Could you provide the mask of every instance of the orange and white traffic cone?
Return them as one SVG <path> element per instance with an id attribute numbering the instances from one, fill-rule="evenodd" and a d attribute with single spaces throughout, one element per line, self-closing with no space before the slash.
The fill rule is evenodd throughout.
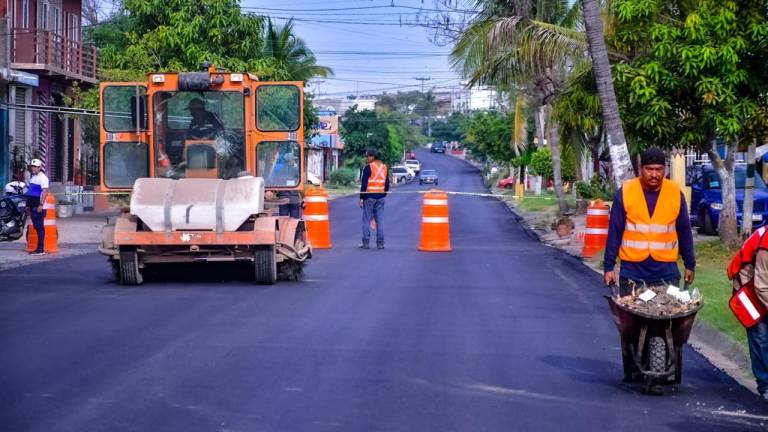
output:
<path id="1" fill-rule="evenodd" d="M 610 211 L 609 207 L 600 200 L 596 200 L 587 208 L 586 229 L 584 236 L 584 244 L 582 254 L 583 258 L 591 258 L 606 246 L 609 226 L 609 217 Z"/>
<path id="2" fill-rule="evenodd" d="M 312 247 L 316 249 L 328 249 L 332 247 L 330 234 L 328 193 L 321 187 L 307 189 L 304 199 L 305 206 L 303 220 L 305 221 L 309 241 Z"/>
<path id="3" fill-rule="evenodd" d="M 423 251 L 442 252 L 451 251 L 449 217 L 448 194 L 435 190 L 433 190 L 424 194 L 421 238 L 418 250 Z"/>
<path id="4" fill-rule="evenodd" d="M 53 253 L 58 251 L 58 232 L 56 222 L 56 201 L 54 195 L 49 192 L 43 205 L 43 209 L 46 210 L 46 214 L 44 222 L 45 231 L 44 250 L 48 253 Z M 38 236 L 36 230 L 31 224 L 27 226 L 27 251 L 32 252 L 37 249 Z"/>

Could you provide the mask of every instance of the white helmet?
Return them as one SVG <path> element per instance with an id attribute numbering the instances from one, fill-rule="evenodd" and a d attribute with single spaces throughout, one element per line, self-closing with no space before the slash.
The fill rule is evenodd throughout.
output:
<path id="1" fill-rule="evenodd" d="M 39 159 L 33 159 L 30 163 L 29 165 L 31 166 L 43 168 L 43 162 Z"/>
<path id="2" fill-rule="evenodd" d="M 320 181 L 319 177 L 311 173 L 307 173 L 307 182 L 311 184 L 316 186 L 320 186 L 322 182 Z"/>
<path id="3" fill-rule="evenodd" d="M 6 193 L 11 194 L 22 195 L 27 192 L 27 186 L 24 182 L 18 181 L 14 181 L 7 184 L 4 189 Z"/>

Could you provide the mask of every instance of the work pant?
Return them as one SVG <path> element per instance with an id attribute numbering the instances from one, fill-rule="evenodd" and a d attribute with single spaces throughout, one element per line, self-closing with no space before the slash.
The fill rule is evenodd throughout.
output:
<path id="1" fill-rule="evenodd" d="M 384 244 L 384 238 L 383 223 L 384 207 L 385 203 L 384 198 L 377 199 L 369 198 L 364 199 L 362 225 L 362 242 L 368 244 L 371 236 L 370 227 L 371 220 L 375 220 L 376 224 L 376 236 L 377 244 Z"/>
<path id="2" fill-rule="evenodd" d="M 290 203 L 288 204 L 284 204 L 279 206 L 279 216 L 289 216 L 296 219 L 301 219 L 301 203 Z"/>
<path id="3" fill-rule="evenodd" d="M 768 392 L 768 319 L 764 319 L 753 327 L 746 330 L 753 373 L 756 379 L 758 392 L 761 394 Z"/>
<path id="4" fill-rule="evenodd" d="M 30 207 L 30 212 L 33 226 L 37 233 L 37 244 L 36 251 L 44 251 L 45 231 L 45 218 L 47 210 L 45 209 L 38 211 L 38 206 Z"/>

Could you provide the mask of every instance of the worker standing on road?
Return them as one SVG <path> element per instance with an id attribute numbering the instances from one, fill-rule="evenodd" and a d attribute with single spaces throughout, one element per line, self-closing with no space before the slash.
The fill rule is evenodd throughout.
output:
<path id="1" fill-rule="evenodd" d="M 38 159 L 33 159 L 30 163 L 29 167 L 31 174 L 28 190 L 26 194 L 27 206 L 29 209 L 33 226 L 37 234 L 37 248 L 30 253 L 30 255 L 44 255 L 45 227 L 45 219 L 47 210 L 44 207 L 49 187 L 49 180 L 46 175 L 42 172 L 42 161 Z"/>
<path id="2" fill-rule="evenodd" d="M 383 224 L 384 202 L 386 195 L 390 188 L 390 184 L 387 166 L 380 161 L 379 152 L 371 149 L 367 151 L 367 164 L 363 171 L 361 182 L 360 197 L 359 206 L 363 209 L 362 232 L 362 242 L 360 247 L 364 249 L 368 249 L 370 240 L 371 220 L 375 220 L 376 226 L 376 240 L 378 249 L 384 249 L 384 237 Z"/>
<path id="3" fill-rule="evenodd" d="M 746 285 L 751 285 L 757 298 L 768 309 L 768 237 L 766 228 L 762 227 L 753 233 L 745 242 L 739 252 L 735 254 L 728 268 L 728 275 L 732 276 L 734 292 Z M 768 400 L 768 321 L 765 317 L 756 324 L 746 330 L 753 373 L 756 379 L 758 391 L 762 399 Z"/>
<path id="4" fill-rule="evenodd" d="M 685 267 L 685 282 L 689 284 L 694 281 L 695 254 L 687 204 L 684 195 L 676 183 L 665 178 L 666 168 L 666 155 L 655 147 L 642 152 L 640 177 L 627 181 L 615 194 L 610 215 L 610 223 L 604 258 L 604 281 L 606 285 L 619 284 L 620 296 L 629 295 L 635 286 L 639 287 L 645 284 L 668 284 L 679 285 L 681 275 L 677 265 L 678 257 L 682 256 Z M 637 377 L 631 356 L 629 342 L 622 340 L 625 380 L 630 381 Z M 621 260 L 620 274 L 618 279 L 614 271 L 617 255 Z"/>

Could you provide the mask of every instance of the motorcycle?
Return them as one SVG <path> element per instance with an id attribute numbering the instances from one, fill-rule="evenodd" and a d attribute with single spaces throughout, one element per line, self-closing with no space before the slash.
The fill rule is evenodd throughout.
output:
<path id="1" fill-rule="evenodd" d="M 0 241 L 15 241 L 22 237 L 26 225 L 27 213 L 27 203 L 25 195 L 28 189 L 26 183 L 19 181 L 14 181 L 7 184 L 4 189 L 5 193 L 0 198 Z"/>

